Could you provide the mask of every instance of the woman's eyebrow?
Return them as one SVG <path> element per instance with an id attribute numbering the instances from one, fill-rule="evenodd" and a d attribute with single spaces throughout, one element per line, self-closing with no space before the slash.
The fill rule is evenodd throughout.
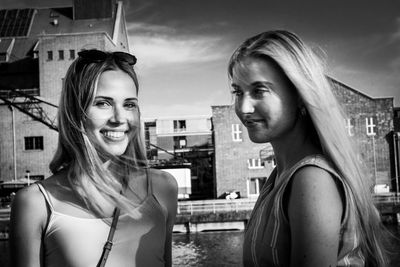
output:
<path id="1" fill-rule="evenodd" d="M 258 86 L 266 86 L 268 87 L 273 85 L 273 83 L 272 82 L 264 81 L 257 81 L 252 83 L 251 82 L 251 86 L 255 87 Z"/>

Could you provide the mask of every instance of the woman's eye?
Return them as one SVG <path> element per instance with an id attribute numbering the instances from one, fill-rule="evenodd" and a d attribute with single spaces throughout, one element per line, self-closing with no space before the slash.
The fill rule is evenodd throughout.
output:
<path id="1" fill-rule="evenodd" d="M 257 96 L 262 96 L 266 93 L 269 92 L 269 89 L 264 87 L 259 87 L 261 88 L 255 88 L 254 90 L 254 94 Z"/>
<path id="2" fill-rule="evenodd" d="M 237 96 L 241 96 L 243 94 L 242 91 L 235 89 L 234 89 L 230 92 L 234 95 Z"/>
<path id="3" fill-rule="evenodd" d="M 95 106 L 101 108 L 105 108 L 110 106 L 110 103 L 106 101 L 96 101 L 94 104 Z"/>
<path id="4" fill-rule="evenodd" d="M 137 107 L 137 104 L 134 102 L 129 102 L 125 104 L 125 107 L 129 109 L 133 109 Z"/>

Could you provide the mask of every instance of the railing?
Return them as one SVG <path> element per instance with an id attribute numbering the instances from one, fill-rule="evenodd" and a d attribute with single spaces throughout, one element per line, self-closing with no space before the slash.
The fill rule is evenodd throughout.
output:
<path id="1" fill-rule="evenodd" d="M 178 207 L 178 214 L 186 215 L 190 215 L 204 213 L 232 212 L 249 211 L 253 209 L 256 199 L 249 198 L 251 199 L 245 199 L 223 200 L 215 200 L 193 201 L 189 201 L 179 202 Z"/>
<path id="2" fill-rule="evenodd" d="M 214 200 L 192 201 L 183 201 L 178 203 L 178 214 L 185 215 L 189 215 L 205 213 L 231 212 L 248 211 L 252 210 L 256 202 L 256 198 L 244 198 L 242 199 L 236 199 L 230 200 L 220 199 Z M 395 194 L 386 194 L 384 195 L 374 195 L 373 197 L 375 204 L 383 204 L 387 203 L 398 204 L 400 205 L 400 196 L 396 196 Z"/>
<path id="3" fill-rule="evenodd" d="M 396 196 L 395 194 L 386 194 L 384 195 L 376 195 L 373 197 L 376 204 L 387 203 L 400 204 L 400 196 Z"/>

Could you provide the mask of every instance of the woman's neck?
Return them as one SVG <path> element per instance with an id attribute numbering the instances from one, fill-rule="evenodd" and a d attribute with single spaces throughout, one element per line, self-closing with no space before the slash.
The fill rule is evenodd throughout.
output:
<path id="1" fill-rule="evenodd" d="M 310 155 L 321 154 L 322 152 L 318 145 L 316 145 L 316 140 L 312 140 L 304 124 L 296 124 L 294 128 L 284 136 L 278 139 L 271 141 L 271 144 L 273 148 L 277 165 L 277 178 L 285 171 L 291 168 L 292 166 L 305 157 Z"/>

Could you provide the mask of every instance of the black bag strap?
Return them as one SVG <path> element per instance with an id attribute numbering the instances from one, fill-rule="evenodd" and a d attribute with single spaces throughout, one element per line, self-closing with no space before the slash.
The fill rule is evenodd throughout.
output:
<path id="1" fill-rule="evenodd" d="M 100 259 L 97 265 L 97 267 L 104 267 L 108 257 L 110 251 L 111 251 L 113 243 L 112 243 L 118 220 L 119 219 L 120 209 L 116 207 L 114 210 L 113 214 L 113 218 L 112 222 L 108 236 L 107 240 L 103 248 L 103 251 Z"/>

